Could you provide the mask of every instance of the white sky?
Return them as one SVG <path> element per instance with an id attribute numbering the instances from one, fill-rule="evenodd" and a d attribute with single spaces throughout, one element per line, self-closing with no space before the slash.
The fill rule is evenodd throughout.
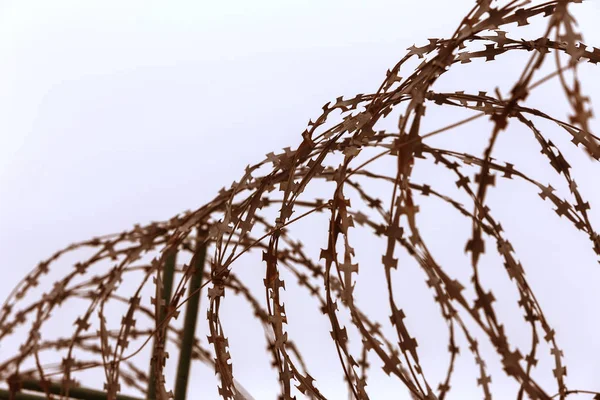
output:
<path id="1" fill-rule="evenodd" d="M 306 1 L 302 2 L 248 1 L 209 2 L 205 1 L 20 1 L 0 2 L 0 251 L 2 258 L 0 292 L 6 294 L 36 263 L 72 242 L 168 218 L 184 210 L 197 208 L 242 175 L 245 166 L 260 161 L 266 153 L 297 145 L 308 120 L 319 115 L 322 105 L 338 97 L 375 91 L 386 73 L 412 44 L 425 45 L 430 37 L 449 37 L 474 1 Z M 586 237 L 558 218 L 532 187 L 510 182 L 498 186 L 505 196 L 490 200 L 527 271 L 541 302 L 557 332 L 568 364 L 568 387 L 600 390 L 600 342 L 597 338 L 600 270 Z M 245 349 L 241 323 L 232 322 L 230 329 L 235 376 L 258 399 L 275 398 L 274 372 L 264 365 L 257 369 L 248 361 L 250 353 L 262 350 L 262 337 L 255 338 L 260 350 Z M 439 84 L 452 89 L 491 90 L 497 85 L 507 89 L 511 82 L 504 69 L 475 61 Z M 588 162 L 555 128 L 552 138 L 562 137 L 579 186 L 592 205 L 592 222 L 600 225 L 599 165 Z M 449 231 L 460 250 L 467 239 L 467 231 L 453 232 L 453 219 L 430 208 L 423 220 L 440 251 L 450 247 Z M 560 183 L 542 157 L 528 161 L 528 154 L 540 152 L 534 147 L 511 147 L 511 142 L 502 147 L 520 168 L 542 181 Z M 346 399 L 336 359 L 314 365 L 316 383 L 330 399 Z M 600 47 L 599 2 L 588 2 L 574 7 L 587 45 Z M 479 398 L 470 357 L 465 348 L 461 362 L 466 372 L 459 372 L 448 399 Z M 531 97 L 531 103 L 545 111 L 562 113 L 563 102 L 556 85 L 549 84 Z M 212 371 L 199 366 L 189 392 L 204 399 L 218 398 Z M 400 386 L 372 372 L 374 381 L 368 386 L 373 399 L 406 398 L 390 392 Z M 440 354 L 426 349 L 428 330 L 417 317 L 413 323 L 425 364 L 435 370 Z M 600 89 L 598 67 L 582 66 L 583 89 L 598 105 Z M 486 140 L 488 130 L 467 131 L 449 140 L 461 149 Z M 500 398 L 507 398 L 501 375 L 495 373 L 492 383 Z M 329 343 L 315 344 L 318 354 L 334 354 Z M 514 38 L 526 37 L 512 25 L 507 28 Z M 0 361 L 11 348 L 0 344 Z M 85 383 L 100 388 L 103 377 L 99 371 L 98 381 Z M 521 224 L 528 217 L 542 228 Z M 327 331 L 307 337 L 328 339 Z M 481 71 L 496 71 L 496 82 Z M 527 204 L 527 212 L 516 210 L 514 205 Z M 520 69 L 526 59 L 508 65 Z M 594 118 L 592 127 L 597 134 L 600 127 Z M 536 18 L 534 26 L 543 27 L 545 23 Z M 484 148 L 476 147 L 474 155 L 481 155 Z M 444 125 L 434 120 L 431 127 Z M 327 327 L 322 321 L 314 326 Z"/>

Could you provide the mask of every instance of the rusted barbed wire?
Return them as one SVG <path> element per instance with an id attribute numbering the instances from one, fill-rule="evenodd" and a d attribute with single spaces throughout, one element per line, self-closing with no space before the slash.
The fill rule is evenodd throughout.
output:
<path id="1" fill-rule="evenodd" d="M 519 383 L 518 399 L 564 399 L 574 393 L 598 393 L 567 388 L 566 367 L 551 325 L 546 319 L 512 247 L 487 204 L 486 197 L 496 178 L 519 179 L 539 189 L 539 197 L 555 206 L 555 212 L 588 236 L 593 250 L 600 256 L 600 236 L 593 228 L 588 212 L 590 205 L 583 198 L 560 148 L 543 134 L 536 121 L 551 121 L 591 158 L 600 161 L 600 144 L 588 125 L 592 112 L 577 76 L 577 66 L 584 61 L 595 64 L 600 61 L 600 50 L 584 45 L 568 7 L 580 1 L 557 0 L 531 6 L 528 1 L 513 1 L 495 8 L 491 0 L 479 0 L 449 39 L 430 39 L 426 46 L 414 47 L 388 72 L 378 91 L 325 104 L 322 114 L 302 133 L 302 143 L 294 150 L 287 148 L 246 169 L 240 180 L 221 190 L 213 200 L 194 211 L 117 234 L 108 235 L 69 246 L 41 263 L 14 289 L 0 309 L 0 341 L 32 319 L 26 340 L 15 355 L 0 361 L 0 376 L 16 392 L 24 379 L 37 379 L 45 383 L 58 376 L 66 394 L 75 385 L 74 372 L 96 366 L 105 370 L 107 398 L 116 398 L 122 383 L 144 393 L 149 376 L 133 363 L 143 345 L 152 344 L 156 397 L 165 400 L 173 396 L 164 379 L 167 342 L 181 346 L 182 332 L 172 325 L 191 293 L 186 294 L 200 251 L 192 244 L 198 239 L 211 251 L 201 288 L 208 299 L 208 344 L 195 340 L 192 357 L 215 367 L 220 382 L 219 393 L 225 399 L 250 397 L 236 380 L 220 311 L 227 290 L 244 297 L 264 329 L 274 367 L 278 372 L 282 400 L 301 394 L 310 399 L 325 399 L 301 354 L 286 330 L 288 317 L 284 303 L 282 269 L 286 269 L 319 305 L 331 323 L 331 336 L 352 398 L 367 399 L 368 356 L 380 359 L 385 373 L 402 381 L 414 399 L 444 399 L 449 393 L 458 352 L 456 337 L 463 334 L 479 370 L 478 382 L 486 399 L 492 398 L 489 373 L 478 345 L 477 336 L 464 320 L 468 317 L 489 340 L 499 356 L 505 373 Z M 445 379 L 433 387 L 419 361 L 418 345 L 404 320 L 408 318 L 394 295 L 393 270 L 398 269 L 397 247 L 405 250 L 420 265 L 448 327 L 449 363 Z M 430 196 L 448 204 L 472 222 L 471 235 L 465 248 L 471 259 L 474 302 L 462 293 L 468 283 L 458 281 L 432 254 L 419 230 L 417 196 Z M 390 319 L 397 337 L 391 340 L 360 308 L 353 293 L 359 270 L 350 236 L 360 228 L 384 240 L 387 246 L 381 260 L 385 274 Z M 481 59 L 488 62 L 520 49 L 531 55 L 506 99 L 497 93 L 436 92 L 431 87 L 448 69 Z M 479 267 L 487 236 L 493 243 L 519 293 L 519 302 L 534 338 L 525 354 L 510 344 L 493 306 L 495 296 L 481 284 Z M 562 199 L 553 188 L 528 176 L 512 164 L 492 158 L 498 137 L 510 121 L 528 128 L 556 173 L 564 177 L 572 199 Z M 494 126 L 482 156 L 433 147 L 426 139 L 487 116 Z M 533 89 L 553 78 L 558 78 L 572 110 L 568 122 L 522 104 Z M 303 239 L 293 240 L 290 232 L 295 222 L 319 212 L 329 215 L 327 243 L 316 261 L 303 248 Z M 39 299 L 17 310 L 30 290 L 37 286 L 59 257 L 82 248 L 92 248 L 96 254 L 79 263 Z M 71 338 L 43 339 L 43 327 L 57 307 L 70 300 L 88 303 L 86 313 L 77 317 Z M 416 163 L 431 160 L 454 176 L 456 187 L 473 205 L 466 206 L 431 183 L 413 182 L 412 171 Z M 241 254 L 260 250 L 266 270 L 264 280 L 265 302 L 255 297 L 233 268 Z M 459 108 L 472 113 L 470 117 L 429 133 L 421 132 L 427 104 Z M 557 392 L 543 386 L 531 376 L 541 348 L 552 352 Z M 514 39 L 500 27 L 513 23 L 523 27 L 535 19 L 548 21 L 543 35 L 535 40 Z M 164 266 L 169 253 L 189 254 L 191 261 L 177 266 L 171 300 L 164 302 Z M 104 307 L 111 300 L 129 305 L 117 331 L 108 327 Z M 132 273 L 143 274 L 137 291 L 129 297 L 116 293 L 120 283 Z M 308 194 L 312 183 L 321 181 L 332 184 L 332 196 L 323 200 Z M 396 107 L 402 108 L 395 133 L 376 128 Z M 555 53 L 556 73 L 534 79 L 549 55 Z M 396 171 L 377 172 L 370 168 L 384 157 L 395 159 Z M 39 355 L 50 350 L 61 352 L 62 362 L 44 366 Z M 388 199 L 380 198 L 367 187 L 372 182 L 388 187 Z M 358 353 L 351 348 L 347 329 L 353 329 L 362 339 Z M 156 287 L 152 299 L 139 297 L 151 277 Z M 90 270 L 104 262 L 115 262 L 113 267 L 96 276 Z M 414 59 L 421 63 L 404 78 L 398 74 Z M 351 315 L 346 327 L 340 315 L 340 305 Z M 327 119 L 337 117 L 342 121 L 326 129 Z M 96 314 L 97 333 L 88 333 Z M 89 360 L 78 359 L 81 350 L 91 354 Z M 142 338 L 137 348 L 130 348 L 129 342 Z M 35 366 L 23 369 L 24 362 L 33 359 Z M 194 227 L 206 233 L 203 237 L 193 234 Z M 153 322 L 138 329 L 141 320 Z M 155 254 L 149 263 L 139 261 Z M 476 169 L 474 183 L 468 176 Z"/>

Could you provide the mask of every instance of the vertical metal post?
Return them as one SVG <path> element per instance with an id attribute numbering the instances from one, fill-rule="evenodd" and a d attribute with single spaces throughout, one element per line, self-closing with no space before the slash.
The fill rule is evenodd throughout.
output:
<path id="1" fill-rule="evenodd" d="M 192 261 L 194 271 L 190 281 L 189 292 L 191 296 L 186 305 L 183 333 L 176 376 L 176 380 L 174 396 L 174 400 L 185 400 L 187 391 L 188 381 L 191 363 L 192 350 L 194 342 L 200 299 L 200 291 L 205 264 L 207 245 L 204 241 L 205 237 L 205 232 L 199 228 L 198 230 L 197 249 Z M 193 398 L 197 399 L 198 395 Z"/>

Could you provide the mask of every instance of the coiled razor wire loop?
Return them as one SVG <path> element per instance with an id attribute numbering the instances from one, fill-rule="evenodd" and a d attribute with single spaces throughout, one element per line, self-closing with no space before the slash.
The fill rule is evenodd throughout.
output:
<path id="1" fill-rule="evenodd" d="M 593 250 L 600 256 L 600 237 L 593 228 L 588 213 L 590 206 L 582 196 L 559 147 L 544 136 L 536 121 L 551 121 L 593 160 L 600 160 L 599 139 L 590 132 L 591 110 L 576 73 L 580 62 L 599 63 L 600 49 L 584 45 L 569 9 L 576 1 L 556 0 L 533 6 L 516 0 L 503 7 L 494 7 L 492 1 L 480 0 L 449 39 L 430 39 L 426 46 L 409 48 L 407 54 L 389 71 L 377 91 L 325 104 L 322 114 L 303 131 L 301 144 L 294 150 L 287 148 L 280 154 L 269 153 L 264 161 L 246 168 L 241 178 L 200 208 L 149 225 L 71 245 L 38 265 L 10 294 L 0 310 L 0 341 L 28 322 L 28 335 L 14 355 L 0 359 L 0 379 L 14 382 L 31 376 L 44 382 L 58 375 L 64 387 L 76 387 L 75 372 L 95 367 L 105 370 L 105 391 L 114 399 L 122 383 L 144 393 L 149 377 L 134 361 L 144 345 L 153 347 L 157 398 L 164 400 L 174 396 L 164 379 L 167 343 L 181 344 L 181 332 L 172 325 L 190 295 L 185 291 L 197 268 L 193 267 L 202 247 L 210 251 L 201 289 L 208 300 L 208 342 L 195 340 L 192 357 L 215 368 L 223 399 L 241 399 L 249 396 L 236 379 L 220 310 L 228 290 L 245 298 L 263 327 L 274 367 L 278 372 L 282 400 L 296 398 L 325 399 L 310 371 L 310 359 L 305 361 L 286 330 L 285 285 L 296 284 L 306 289 L 306 296 L 314 296 L 331 324 L 331 334 L 352 399 L 369 399 L 367 386 L 368 356 L 381 360 L 385 373 L 400 380 L 414 399 L 443 399 L 449 394 L 458 353 L 457 336 L 464 336 L 480 373 L 477 380 L 484 398 L 492 399 L 491 378 L 478 345 L 477 335 L 485 335 L 499 356 L 505 373 L 519 383 L 518 399 L 564 399 L 574 393 L 596 393 L 568 388 L 563 356 L 551 325 L 547 321 L 508 238 L 486 204 L 486 196 L 497 178 L 522 180 L 537 189 L 541 198 L 555 207 L 555 212 L 588 236 Z M 448 329 L 449 362 L 444 380 L 433 384 L 420 364 L 418 343 L 404 321 L 411 318 L 397 301 L 391 276 L 401 269 L 397 252 L 403 251 L 415 259 L 423 272 Z M 471 282 L 460 282 L 431 252 L 419 230 L 419 196 L 430 196 L 450 206 L 471 221 L 471 234 L 465 248 L 472 266 Z M 379 265 L 385 274 L 389 311 L 396 338 L 385 337 L 379 324 L 362 311 L 352 292 L 359 276 L 352 233 L 359 229 L 382 238 L 387 243 Z M 436 92 L 431 88 L 442 74 L 465 63 L 495 60 L 515 51 L 528 52 L 529 59 L 506 99 L 498 93 Z M 481 283 L 479 267 L 486 240 L 493 242 L 517 291 L 532 337 L 529 349 L 512 347 L 494 307 L 494 295 Z M 560 198 L 555 189 L 528 176 L 515 166 L 492 158 L 497 141 L 510 122 L 528 128 L 556 173 L 564 178 L 570 190 L 570 198 Z M 482 156 L 433 147 L 427 139 L 482 117 L 490 119 L 493 128 Z M 573 112 L 567 122 L 522 104 L 532 90 L 552 78 L 558 78 Z M 302 237 L 292 238 L 293 224 L 318 213 L 329 216 L 327 243 L 316 260 L 304 250 Z M 94 255 L 80 262 L 39 299 L 23 304 L 29 290 L 41 283 L 60 257 L 82 248 L 93 249 Z M 432 161 L 455 177 L 457 188 L 473 203 L 465 205 L 436 188 L 436 182 L 414 182 L 412 174 L 415 164 Z M 45 338 L 44 325 L 58 306 L 73 300 L 87 306 L 76 318 L 72 335 L 58 339 Z M 262 251 L 265 299 L 256 298 L 234 268 L 242 253 Z M 432 104 L 464 109 L 473 115 L 429 134 L 421 129 L 427 106 Z M 164 263 L 171 252 L 190 255 L 192 261 L 175 266 L 176 281 L 169 302 L 163 302 Z M 544 387 L 531 376 L 541 351 L 550 351 L 554 358 L 555 388 Z M 534 40 L 516 39 L 500 28 L 514 22 L 520 27 L 536 20 L 546 22 L 544 35 Z M 107 326 L 105 306 L 112 301 L 128 305 L 118 330 Z M 402 109 L 395 133 L 377 129 L 378 124 L 396 108 Z M 322 180 L 333 186 L 327 199 L 308 197 L 312 185 Z M 141 276 L 137 291 L 125 297 L 117 292 L 121 281 Z M 381 173 L 370 168 L 383 157 L 395 159 L 395 169 Z M 41 363 L 43 352 L 59 351 L 63 361 L 53 364 Z M 554 58 L 556 73 L 538 77 L 543 61 Z M 141 298 L 142 288 L 151 281 L 156 286 L 152 299 Z M 113 268 L 92 276 L 91 269 L 103 262 L 114 262 Z M 357 347 L 350 347 L 348 329 L 363 339 Z M 374 181 L 388 188 L 374 193 L 365 186 Z M 476 296 L 472 302 L 462 290 L 471 285 Z M 414 60 L 420 62 L 411 74 L 406 68 Z M 468 168 L 476 168 L 475 182 L 470 181 Z M 282 269 L 297 280 L 284 282 Z M 345 325 L 340 315 L 343 309 L 351 317 Z M 326 122 L 337 116 L 342 121 L 329 127 Z M 27 359 L 36 362 L 33 368 L 22 368 Z M 128 343 L 141 338 L 141 345 L 133 348 Z M 74 355 L 87 353 L 88 360 Z"/>

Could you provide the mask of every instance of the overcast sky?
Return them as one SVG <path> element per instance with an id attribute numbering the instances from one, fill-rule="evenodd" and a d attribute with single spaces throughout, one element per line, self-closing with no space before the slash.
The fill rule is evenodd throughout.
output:
<path id="1" fill-rule="evenodd" d="M 134 224 L 167 219 L 180 212 L 199 207 L 243 174 L 244 167 L 262 160 L 267 153 L 298 145 L 308 120 L 319 116 L 322 105 L 338 97 L 376 91 L 386 73 L 405 53 L 408 46 L 427 44 L 427 38 L 449 37 L 473 4 L 474 0 L 370 1 L 168 1 L 47 1 L 6 1 L 0 2 L 0 241 L 2 298 L 37 262 L 73 242 L 130 228 Z M 556 216 L 548 203 L 541 202 L 534 188 L 512 183 L 498 186 L 505 196 L 495 198 L 498 214 L 556 331 L 566 357 L 569 387 L 600 390 L 600 342 L 597 338 L 600 270 L 588 239 Z M 262 351 L 262 337 L 256 336 L 259 350 L 245 351 L 241 328 L 232 318 L 231 338 L 236 377 L 258 399 L 276 398 L 275 373 L 265 365 L 255 369 L 248 354 Z M 477 91 L 511 87 L 508 67 L 521 69 L 526 57 L 499 68 L 476 62 L 441 82 L 439 87 Z M 600 226 L 600 168 L 571 145 L 566 153 L 580 187 L 592 206 L 592 222 Z M 559 182 L 535 146 L 506 144 L 504 153 L 517 159 L 515 164 L 543 182 Z M 329 364 L 315 363 L 312 374 L 328 399 L 345 399 L 345 389 L 334 357 Z M 573 7 L 587 45 L 600 47 L 599 3 L 590 1 Z M 470 356 L 465 348 L 450 399 L 480 398 Z M 431 208 L 423 221 L 440 252 L 449 246 L 448 232 L 455 220 Z M 531 97 L 532 104 L 564 118 L 564 103 L 557 85 L 548 84 Z M 199 366 L 190 388 L 191 398 L 218 399 L 212 370 Z M 368 388 L 373 399 L 406 398 L 405 392 L 390 394 L 401 386 L 376 371 Z M 600 102 L 600 69 L 585 64 L 581 72 L 585 92 L 597 106 Z M 485 142 L 489 130 L 465 130 L 450 141 L 459 149 Z M 422 348 L 424 364 L 434 370 L 440 355 Z M 499 399 L 508 398 L 505 389 L 501 375 L 495 375 L 492 382 Z M 536 39 L 547 22 L 538 19 L 529 39 Z M 329 343 L 315 345 L 319 354 L 335 355 Z M 0 342 L 0 360 L 6 359 L 11 348 Z M 417 332 L 429 333 L 416 318 L 411 327 Z M 464 228 L 456 244 L 462 249 L 468 233 Z M 526 37 L 512 25 L 506 28 L 516 38 Z M 86 384 L 100 388 L 104 376 L 98 370 L 98 380 Z M 553 135 L 569 145 L 568 139 L 555 129 Z M 531 218 L 537 225 L 522 226 L 523 218 Z M 600 132 L 597 119 L 592 120 L 594 133 Z M 199 330 L 200 338 L 207 333 L 204 325 Z M 472 152 L 482 155 L 482 146 Z"/>

